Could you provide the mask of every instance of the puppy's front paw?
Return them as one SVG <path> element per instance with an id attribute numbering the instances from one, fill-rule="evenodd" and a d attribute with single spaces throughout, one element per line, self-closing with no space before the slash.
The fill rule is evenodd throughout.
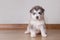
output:
<path id="1" fill-rule="evenodd" d="M 36 37 L 36 35 L 31 35 L 31 37 Z"/>
<path id="2" fill-rule="evenodd" d="M 25 34 L 28 34 L 29 32 L 30 31 L 25 31 Z"/>
<path id="3" fill-rule="evenodd" d="M 45 35 L 42 35 L 42 37 L 47 37 L 47 34 L 43 34 Z"/>

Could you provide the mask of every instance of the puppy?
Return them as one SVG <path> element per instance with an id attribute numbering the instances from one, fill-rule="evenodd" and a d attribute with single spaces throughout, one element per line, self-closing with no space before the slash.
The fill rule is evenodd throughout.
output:
<path id="1" fill-rule="evenodd" d="M 36 34 L 40 32 L 41 32 L 42 37 L 46 37 L 47 36 L 46 31 L 44 19 L 44 9 L 40 6 L 34 6 L 30 11 L 30 20 L 26 31 L 25 32 L 26 34 L 29 33 L 31 34 L 31 37 L 36 37 Z"/>

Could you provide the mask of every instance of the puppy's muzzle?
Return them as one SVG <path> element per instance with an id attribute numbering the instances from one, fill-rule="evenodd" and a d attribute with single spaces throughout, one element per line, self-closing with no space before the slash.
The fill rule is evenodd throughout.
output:
<path id="1" fill-rule="evenodd" d="M 39 16 L 36 16 L 36 19 L 39 19 Z"/>

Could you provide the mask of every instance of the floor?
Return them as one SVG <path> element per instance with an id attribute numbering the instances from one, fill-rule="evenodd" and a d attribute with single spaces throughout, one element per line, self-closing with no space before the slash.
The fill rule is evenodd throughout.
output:
<path id="1" fill-rule="evenodd" d="M 48 36 L 45 38 L 41 37 L 41 35 L 37 35 L 37 37 L 35 38 L 31 38 L 29 34 L 28 35 L 24 34 L 24 31 L 26 30 L 0 30 L 0 40 L 60 40 L 60 30 L 48 30 L 47 33 L 48 31 Z"/>

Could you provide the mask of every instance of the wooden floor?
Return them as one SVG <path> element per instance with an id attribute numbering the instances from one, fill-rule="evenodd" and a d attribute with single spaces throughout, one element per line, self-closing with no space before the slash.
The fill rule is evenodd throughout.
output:
<path id="1" fill-rule="evenodd" d="M 37 37 L 35 38 L 31 38 L 29 34 L 28 35 L 24 34 L 24 31 L 26 30 L 0 30 L 0 40 L 60 40 L 60 30 L 47 30 L 48 34 L 49 35 L 45 38 L 41 37 L 41 35 L 37 35 Z"/>

